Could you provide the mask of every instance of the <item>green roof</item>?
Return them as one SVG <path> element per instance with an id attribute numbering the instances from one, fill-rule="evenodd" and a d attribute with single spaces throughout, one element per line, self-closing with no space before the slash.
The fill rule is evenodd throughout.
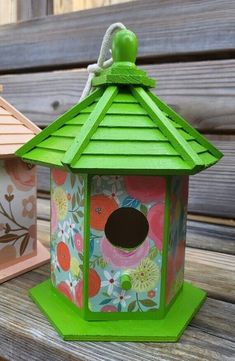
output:
<path id="1" fill-rule="evenodd" d="M 116 61 L 108 73 L 107 79 L 107 71 L 94 78 L 93 85 L 99 85 L 98 89 L 55 121 L 18 150 L 16 154 L 28 162 L 54 167 L 66 168 L 73 172 L 109 174 L 113 173 L 148 174 L 194 174 L 214 164 L 222 157 L 222 153 L 218 150 L 206 139 L 173 110 L 147 89 L 146 84 L 154 84 L 141 70 L 138 77 L 138 69 L 134 68 L 135 77 L 132 76 L 133 64 L 127 63 L 119 68 Z M 112 79 L 113 67 L 115 75 Z"/>

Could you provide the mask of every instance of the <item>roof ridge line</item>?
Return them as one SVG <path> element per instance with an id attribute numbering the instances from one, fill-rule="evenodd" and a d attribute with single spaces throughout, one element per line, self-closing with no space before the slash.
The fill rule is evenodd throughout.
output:
<path id="1" fill-rule="evenodd" d="M 153 121 L 153 122 L 157 124 L 164 135 L 168 138 L 170 143 L 179 151 L 179 155 L 190 165 L 193 170 L 203 165 L 203 161 L 199 157 L 195 151 L 190 147 L 186 141 L 177 131 L 170 122 L 168 118 L 164 115 L 149 95 L 146 90 L 141 87 L 137 87 L 131 86 L 131 90 L 132 92 L 139 102 L 145 109 Z"/>
<path id="2" fill-rule="evenodd" d="M 170 110 L 171 115 L 176 118 L 176 120 L 174 119 L 175 122 L 183 127 L 184 130 L 186 131 L 195 138 L 195 140 L 199 142 L 201 146 L 207 147 L 207 151 L 211 152 L 213 156 L 221 158 L 223 155 L 214 145 L 207 140 L 207 138 L 202 135 L 199 131 L 188 124 L 188 122 L 182 117 L 177 113 L 169 106 L 158 97 L 154 94 L 149 91 L 147 91 L 148 94 L 153 101 L 156 102 L 160 103 L 164 108 L 165 106 L 169 112 Z"/>
<path id="3" fill-rule="evenodd" d="M 66 152 L 64 156 L 61 161 L 61 162 L 66 168 L 71 169 L 76 161 L 77 162 L 80 157 L 82 152 L 88 144 L 92 135 L 94 134 L 107 111 L 111 105 L 119 90 L 117 86 L 110 86 L 105 89 L 103 94 L 90 114 L 88 118 L 85 122 L 81 128 L 81 130 L 74 140 L 72 144 Z"/>
<path id="4" fill-rule="evenodd" d="M 10 112 L 10 115 L 14 117 L 18 120 L 20 120 L 22 125 L 26 126 L 26 127 L 34 132 L 34 134 L 38 134 L 40 132 L 40 128 L 38 127 L 23 114 L 19 111 L 12 105 L 8 102 L 2 97 L 0 97 L 0 105 L 8 111 Z"/>
<path id="5" fill-rule="evenodd" d="M 60 116 L 48 126 L 39 133 L 29 141 L 17 150 L 15 154 L 23 158 L 25 153 L 26 153 L 32 150 L 39 143 L 44 140 L 49 136 L 50 136 L 52 132 L 58 129 L 62 126 L 63 126 L 66 121 L 69 120 L 71 116 L 74 116 L 81 110 L 85 107 L 90 105 L 98 96 L 102 94 L 102 90 L 103 89 L 99 88 L 92 93 L 82 101 L 76 104 L 65 113 Z"/>

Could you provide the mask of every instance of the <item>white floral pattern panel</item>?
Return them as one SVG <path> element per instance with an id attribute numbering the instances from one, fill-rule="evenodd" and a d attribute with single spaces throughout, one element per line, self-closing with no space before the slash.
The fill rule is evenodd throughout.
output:
<path id="1" fill-rule="evenodd" d="M 164 218 L 166 183 L 165 177 L 135 176 L 93 176 L 91 182 L 90 219 L 90 250 L 89 263 L 90 269 L 89 286 L 89 309 L 93 312 L 145 312 L 159 309 L 160 304 L 161 274 Z M 149 226 L 147 236 L 139 246 L 128 250 L 113 245 L 107 238 L 106 232 L 108 221 L 112 215 L 128 207 L 142 213 Z M 128 291 L 122 289 L 120 283 L 120 276 L 127 273 L 132 286 Z"/>
<path id="2" fill-rule="evenodd" d="M 3 268 L 12 265 L 36 252 L 36 167 L 25 163 L 17 158 L 8 158 L 10 159 L 0 160 L 0 268 Z"/>
<path id="3" fill-rule="evenodd" d="M 81 308 L 83 300 L 83 247 L 84 225 L 84 176 L 68 173 L 58 169 L 51 170 L 51 277 L 53 285 L 71 301 Z"/>

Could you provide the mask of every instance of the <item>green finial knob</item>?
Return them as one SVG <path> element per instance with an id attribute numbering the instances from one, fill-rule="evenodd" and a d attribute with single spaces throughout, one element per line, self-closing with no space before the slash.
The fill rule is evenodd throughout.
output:
<path id="1" fill-rule="evenodd" d="M 122 275 L 121 275 L 120 279 L 120 283 L 121 287 L 123 290 L 127 290 L 131 289 L 132 285 L 131 283 L 131 279 L 129 275 L 128 274 L 124 274 Z"/>
<path id="2" fill-rule="evenodd" d="M 136 36 L 132 31 L 125 29 L 117 32 L 116 33 L 113 38 L 112 45 L 112 53 L 113 61 L 116 62 L 128 62 L 135 63 L 138 47 L 138 41 Z"/>

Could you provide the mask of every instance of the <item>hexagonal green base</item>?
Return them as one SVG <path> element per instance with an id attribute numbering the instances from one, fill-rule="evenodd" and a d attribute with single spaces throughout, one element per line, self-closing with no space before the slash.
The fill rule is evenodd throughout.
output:
<path id="1" fill-rule="evenodd" d="M 50 279 L 30 289 L 30 296 L 39 307 L 54 326 L 64 340 L 104 341 L 129 341 L 174 342 L 178 340 L 190 321 L 198 310 L 206 297 L 206 293 L 190 284 L 185 282 L 182 290 L 164 319 L 158 320 L 131 320 L 109 321 L 86 321 L 81 318 L 73 305 L 61 295 L 54 291 Z"/>

